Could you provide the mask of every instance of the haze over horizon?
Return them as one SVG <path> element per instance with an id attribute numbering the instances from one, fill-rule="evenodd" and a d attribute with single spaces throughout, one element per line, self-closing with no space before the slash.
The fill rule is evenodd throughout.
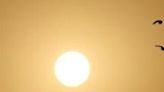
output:
<path id="1" fill-rule="evenodd" d="M 158 0 L 1 0 L 0 3 L 0 92 L 164 92 L 164 52 L 154 46 L 157 45 L 164 45 L 164 25 L 152 25 L 153 22 L 158 19 L 164 20 L 164 1 Z M 79 87 L 73 88 L 66 87 L 60 84 L 55 77 L 54 72 L 54 64 L 59 55 L 64 52 L 69 50 L 79 51 L 85 54 L 90 61 L 92 70 L 88 81 Z"/>

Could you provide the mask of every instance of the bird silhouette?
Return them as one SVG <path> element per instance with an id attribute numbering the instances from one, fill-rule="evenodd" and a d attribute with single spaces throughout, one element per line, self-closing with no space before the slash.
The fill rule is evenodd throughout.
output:
<path id="1" fill-rule="evenodd" d="M 160 45 L 155 45 L 155 47 L 160 47 L 160 49 L 164 51 L 164 47 Z"/>
<path id="2" fill-rule="evenodd" d="M 162 24 L 164 22 L 161 20 L 157 20 L 153 22 L 153 25 L 159 23 L 157 24 Z"/>

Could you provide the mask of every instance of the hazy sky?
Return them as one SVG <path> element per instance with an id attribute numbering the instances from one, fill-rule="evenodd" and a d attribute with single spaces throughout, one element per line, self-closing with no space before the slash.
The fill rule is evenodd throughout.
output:
<path id="1" fill-rule="evenodd" d="M 164 25 L 151 25 L 157 19 L 164 19 L 164 0 L 0 0 L 0 51 L 0 92 L 164 92 L 164 53 L 158 48 L 154 47 L 154 45 L 159 44 L 164 45 Z M 80 51 L 86 55 L 90 61 L 91 65 L 91 74 L 88 81 L 76 88 L 70 88 L 64 86 L 58 82 L 54 75 L 54 63 L 58 56 L 64 52 L 72 50 Z"/>

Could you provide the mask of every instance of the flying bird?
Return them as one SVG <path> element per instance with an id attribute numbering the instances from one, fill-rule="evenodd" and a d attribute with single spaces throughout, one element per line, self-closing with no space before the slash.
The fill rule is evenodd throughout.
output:
<path id="1" fill-rule="evenodd" d="M 155 47 L 160 47 L 161 50 L 164 51 L 164 47 L 160 45 L 155 45 Z"/>
<path id="2" fill-rule="evenodd" d="M 164 22 L 161 20 L 157 20 L 153 22 L 153 25 L 159 23 L 157 24 L 162 24 Z"/>

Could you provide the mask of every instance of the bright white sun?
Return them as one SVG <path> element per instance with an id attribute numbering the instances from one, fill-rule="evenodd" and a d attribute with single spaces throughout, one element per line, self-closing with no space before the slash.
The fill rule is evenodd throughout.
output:
<path id="1" fill-rule="evenodd" d="M 60 82 L 66 86 L 72 87 L 76 87 L 80 85 L 86 81 L 88 79 L 90 71 L 90 66 L 87 58 L 82 54 L 78 52 L 72 51 L 68 51 L 70 52 L 66 52 L 60 56 L 57 60 L 55 64 L 55 73 L 56 77 Z"/>

